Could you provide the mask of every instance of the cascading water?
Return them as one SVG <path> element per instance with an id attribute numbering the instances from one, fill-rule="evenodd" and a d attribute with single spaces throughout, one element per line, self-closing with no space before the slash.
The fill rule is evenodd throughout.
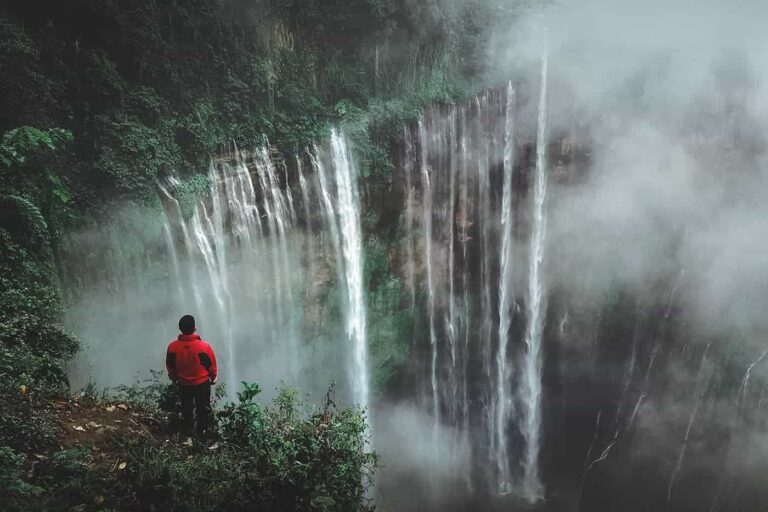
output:
<path id="1" fill-rule="evenodd" d="M 365 312 L 362 287 L 362 251 L 357 192 L 354 186 L 354 173 L 344 138 L 334 130 L 332 134 L 330 161 L 336 170 L 334 185 L 330 182 L 326 170 L 326 163 L 323 158 L 311 155 L 311 161 L 317 177 L 319 193 L 322 200 L 324 223 L 330 235 L 331 243 L 336 262 L 336 271 L 340 285 L 345 291 L 343 298 L 345 306 L 344 320 L 346 337 L 352 345 L 352 357 L 346 356 L 350 363 L 349 379 L 353 397 L 358 406 L 368 407 L 367 346 Z"/>
<path id="2" fill-rule="evenodd" d="M 332 158 L 334 164 L 337 189 L 339 230 L 342 235 L 344 263 L 344 278 L 347 293 L 346 330 L 353 352 L 351 369 L 352 379 L 352 391 L 356 404 L 367 408 L 369 403 L 368 364 L 366 330 L 366 313 L 363 292 L 363 267 L 362 236 L 359 201 L 356 183 L 356 175 L 345 139 L 334 129 L 331 136 Z"/>
<path id="3" fill-rule="evenodd" d="M 542 61 L 538 113 L 538 122 L 535 179 L 534 185 L 532 230 L 529 261 L 528 314 L 525 338 L 526 351 L 522 366 L 521 399 L 523 405 L 522 424 L 522 433 L 525 441 L 523 466 L 524 472 L 522 484 L 524 496 L 530 501 L 535 501 L 541 497 L 542 489 L 539 472 L 538 459 L 540 447 L 540 438 L 542 399 L 542 340 L 546 307 L 544 285 L 542 276 L 547 222 L 546 212 L 547 174 L 546 150 L 547 146 L 547 59 L 546 54 Z"/>
<path id="4" fill-rule="evenodd" d="M 507 347 L 516 295 L 512 275 L 514 209 L 513 194 L 515 136 L 513 132 L 514 91 L 511 85 L 506 93 L 491 91 L 465 106 L 434 107 L 420 118 L 413 133 L 406 136 L 406 150 L 404 154 L 407 272 L 414 268 L 414 279 L 421 283 L 426 345 L 423 381 L 435 431 L 448 428 L 453 432 L 454 446 L 462 442 L 474 445 L 475 458 L 490 474 L 477 479 L 465 468 L 461 479 L 474 488 L 473 480 L 492 487 L 495 493 L 513 492 L 516 454 L 509 448 L 513 432 L 514 380 L 509 366 L 514 357 Z M 503 199 L 496 193 L 497 185 L 504 182 Z M 480 440 L 474 433 L 479 431 L 488 433 Z M 415 148 L 407 143 L 416 140 Z"/>
<path id="5" fill-rule="evenodd" d="M 432 412 L 435 425 L 439 425 L 440 417 L 437 375 L 437 342 L 435 322 L 435 299 L 434 280 L 432 262 L 432 190 L 430 174 L 431 170 L 428 166 L 427 158 L 429 145 L 425 124 L 420 118 L 418 126 L 418 135 L 421 148 L 421 164 L 423 216 L 424 246 L 426 269 L 426 278 L 428 305 L 429 327 L 429 337 L 431 350 L 430 363 L 430 380 L 432 403 Z"/>
<path id="6" fill-rule="evenodd" d="M 142 297 L 142 315 L 154 317 L 124 335 L 132 338 L 150 340 L 154 353 L 164 349 L 163 340 L 170 340 L 174 331 L 172 318 L 188 312 L 196 316 L 200 334 L 211 342 L 218 353 L 221 379 L 233 394 L 240 380 L 257 380 L 269 394 L 282 383 L 305 391 L 322 392 L 331 382 L 339 382 L 342 397 L 367 409 L 370 399 L 363 275 L 362 232 L 356 170 L 343 135 L 335 130 L 327 143 L 295 159 L 295 167 L 273 156 L 267 146 L 251 151 L 232 150 L 213 161 L 207 175 L 208 187 L 194 186 L 200 191 L 189 195 L 182 180 L 172 175 L 157 182 L 163 210 L 158 240 L 164 248 L 164 258 L 153 259 L 155 267 L 164 264 L 168 287 Z M 317 298 L 332 289 L 338 290 L 340 310 Z M 127 381 L 131 377 L 106 375 L 98 377 L 106 385 Z M 145 281 L 145 276 L 133 274 L 123 286 Z M 323 208 L 313 209 L 312 201 L 320 197 Z M 124 302 L 113 305 L 119 309 L 134 307 Z M 84 333 L 86 340 L 99 334 Z"/>
<path id="7" fill-rule="evenodd" d="M 415 270 L 413 227 L 415 219 L 414 204 L 415 200 L 414 193 L 413 175 L 415 159 L 414 154 L 415 150 L 413 141 L 410 130 L 406 128 L 404 131 L 404 145 L 405 153 L 404 157 L 405 191 L 405 199 L 406 203 L 404 211 L 405 219 L 406 266 L 405 270 L 406 280 L 409 292 L 409 302 L 412 312 L 415 307 L 416 299 L 415 278 L 416 268 Z"/>
<path id="8" fill-rule="evenodd" d="M 499 312 L 498 345 L 496 361 L 496 398 L 494 403 L 495 409 L 493 414 L 495 422 L 494 446 L 498 454 L 497 466 L 499 482 L 498 490 L 501 494 L 511 492 L 511 481 L 507 432 L 513 406 L 507 348 L 511 321 L 511 304 L 513 291 L 512 272 L 512 189 L 514 153 L 514 87 L 510 81 L 507 92 L 505 119 L 503 166 L 503 192 L 500 222 L 501 228 L 499 294 Z"/>
<path id="9" fill-rule="evenodd" d="M 421 281 L 424 291 L 422 306 L 428 333 L 427 356 L 416 381 L 424 382 L 435 428 L 449 428 L 472 446 L 473 458 L 484 476 L 474 478 L 497 494 L 515 494 L 533 503 L 543 495 L 538 466 L 541 420 L 542 380 L 542 339 L 546 307 L 544 290 L 543 263 L 546 228 L 547 155 L 546 150 L 546 60 L 542 66 L 536 137 L 533 141 L 517 133 L 516 89 L 511 81 L 504 91 L 489 91 L 464 106 L 435 107 L 427 111 L 406 138 L 403 167 L 405 174 L 405 222 L 407 238 L 421 236 L 422 244 L 407 240 L 407 269 L 423 269 L 414 278 Z M 535 164 L 530 167 L 518 156 L 520 144 L 536 148 Z M 520 189 L 521 175 L 533 176 L 529 192 Z M 528 219 L 530 238 L 523 238 L 523 231 L 515 226 Z M 411 213 L 417 206 L 413 187 L 420 189 L 420 216 Z M 527 273 L 518 271 L 517 260 L 528 261 Z M 523 315 L 517 304 L 523 301 L 527 307 Z M 523 213 L 527 204 L 532 214 Z M 417 140 L 415 150 L 408 143 Z M 527 280 L 527 290 L 519 285 Z"/>

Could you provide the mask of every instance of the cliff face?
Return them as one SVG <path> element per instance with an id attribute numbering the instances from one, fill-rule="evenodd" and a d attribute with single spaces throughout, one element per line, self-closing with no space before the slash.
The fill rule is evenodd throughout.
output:
<path id="1" fill-rule="evenodd" d="M 431 105 L 390 147 L 394 166 L 390 179 L 376 175 L 359 178 L 368 381 L 376 451 L 393 465 L 382 470 L 380 492 L 395 508 L 491 506 L 532 501 L 541 509 L 625 510 L 718 508 L 725 511 L 756 506 L 764 498 L 754 470 L 763 463 L 760 456 L 745 457 L 745 446 L 759 445 L 764 428 L 764 349 L 743 334 L 712 329 L 702 318 L 698 297 L 703 278 L 688 259 L 685 236 L 678 223 L 630 233 L 613 231 L 620 217 L 595 217 L 605 206 L 603 151 L 590 126 L 576 124 L 570 132 L 558 122 L 539 139 L 539 101 L 528 92 L 532 84 L 522 82 L 488 91 L 465 103 Z M 149 323 L 163 333 L 162 319 L 181 307 L 175 285 L 200 287 L 211 338 L 222 343 L 231 328 L 231 373 L 241 379 L 259 379 L 267 390 L 282 381 L 310 392 L 336 380 L 342 400 L 354 401 L 353 342 L 344 326 L 350 310 L 344 250 L 340 244 L 338 169 L 322 147 L 289 159 L 266 150 L 218 159 L 184 215 L 184 182 L 163 181 L 165 222 L 148 246 L 154 257 L 137 261 L 118 286 L 130 297 L 112 301 L 115 311 L 128 309 L 141 316 L 134 294 L 157 313 Z M 537 441 L 535 461 L 541 501 L 523 491 L 532 438 Z M 531 314 L 541 315 L 539 367 L 526 368 L 531 343 Z M 217 327 L 216 278 L 225 274 L 229 288 L 224 295 L 230 320 Z M 543 170 L 547 188 L 542 213 L 537 218 L 535 187 Z M 86 314 L 78 325 L 93 327 L 89 296 L 73 310 Z M 531 260 L 541 257 L 539 291 L 533 290 Z M 425 499 L 400 501 L 396 490 L 404 486 Z M 215 201 L 227 206 L 217 239 Z M 534 251 L 537 223 L 546 222 L 547 232 Z M 167 284 L 147 294 L 150 275 Z M 532 401 L 541 407 L 537 421 L 529 423 Z M 543 297 L 538 313 L 531 308 L 532 292 Z M 195 309 L 194 293 L 187 291 L 188 308 Z M 115 343 L 103 348 L 111 352 L 127 345 Z M 530 394 L 531 378 L 539 391 Z M 191 271 L 195 278 L 177 280 Z M 538 149 L 546 141 L 545 158 Z"/>
<path id="2" fill-rule="evenodd" d="M 745 456 L 744 445 L 759 446 L 764 433 L 764 378 L 754 372 L 767 361 L 759 340 L 760 324 L 749 320 L 738 328 L 712 328 L 712 319 L 702 318 L 703 290 L 711 280 L 688 250 L 700 229 L 687 218 L 669 218 L 657 225 L 664 208 L 645 213 L 634 206 L 654 198 L 641 189 L 626 197 L 628 184 L 611 185 L 619 199 L 606 196 L 606 147 L 594 136 L 602 128 L 558 120 L 546 137 L 547 198 L 544 205 L 547 225 L 541 280 L 545 302 L 539 313 L 545 315 L 541 339 L 540 394 L 531 396 L 526 374 L 531 345 L 532 256 L 536 229 L 535 190 L 537 174 L 537 101 L 530 101 L 530 83 L 492 90 L 464 104 L 430 106 L 418 122 L 406 127 L 390 190 L 369 192 L 368 202 L 380 202 L 379 193 L 401 202 L 399 214 L 382 213 L 378 224 L 368 226 L 370 238 L 394 225 L 387 273 L 401 282 L 400 306 L 414 318 L 410 356 L 401 371 L 403 376 L 388 392 L 390 402 L 415 402 L 425 415 L 420 426 L 432 432 L 421 441 L 432 448 L 427 467 L 440 463 L 452 468 L 440 471 L 438 493 L 448 503 L 459 497 L 486 505 L 527 499 L 525 458 L 531 449 L 529 400 L 540 400 L 538 468 L 547 503 L 538 503 L 544 509 L 621 510 L 733 510 L 756 507 L 765 497 L 752 472 L 761 457 Z M 612 200 L 633 202 L 635 232 L 612 231 L 626 219 L 594 216 Z M 384 474 L 384 488 L 415 485 L 413 476 L 400 479 Z M 684 150 L 695 153 L 718 141 L 695 139 Z M 759 155 L 749 143 L 731 151 L 751 160 Z M 704 165 L 695 172 L 719 181 L 718 170 Z M 732 326 L 737 318 L 722 312 L 722 321 Z M 659 189 L 679 186 L 661 181 Z M 743 337 L 744 328 L 758 337 Z M 423 488 L 436 488 L 425 479 Z"/>

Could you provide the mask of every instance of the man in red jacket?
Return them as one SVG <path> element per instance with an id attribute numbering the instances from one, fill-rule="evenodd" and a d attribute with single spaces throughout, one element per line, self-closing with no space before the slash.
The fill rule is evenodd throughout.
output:
<path id="1" fill-rule="evenodd" d="M 185 433 L 189 436 L 195 428 L 193 413 L 197 420 L 196 431 L 201 440 L 210 432 L 212 421 L 210 398 L 211 394 L 211 385 L 216 383 L 217 375 L 217 365 L 215 355 L 210 345 L 195 333 L 196 329 L 194 316 L 186 315 L 179 320 L 179 329 L 181 333 L 178 338 L 169 344 L 166 357 L 166 365 L 169 377 L 178 386 L 182 407 L 182 416 Z"/>

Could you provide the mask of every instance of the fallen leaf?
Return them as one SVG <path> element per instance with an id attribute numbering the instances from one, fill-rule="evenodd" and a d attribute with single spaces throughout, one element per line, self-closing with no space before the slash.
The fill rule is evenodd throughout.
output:
<path id="1" fill-rule="evenodd" d="M 118 465 L 118 469 L 120 470 L 124 470 L 127 466 L 127 464 L 126 462 L 122 462 Z"/>
<path id="2" fill-rule="evenodd" d="M 117 407 L 123 410 L 128 410 L 128 406 L 125 404 L 118 404 Z"/>
<path id="3" fill-rule="evenodd" d="M 87 430 L 84 427 L 76 425 L 73 425 L 72 428 L 77 431 L 84 432 Z"/>
<path id="4" fill-rule="evenodd" d="M 102 426 L 102 425 L 92 421 L 89 421 L 86 425 L 91 428 L 98 428 Z"/>
<path id="5" fill-rule="evenodd" d="M 107 412 L 114 412 L 116 408 L 114 405 L 109 405 L 111 406 L 107 406 L 106 409 Z"/>

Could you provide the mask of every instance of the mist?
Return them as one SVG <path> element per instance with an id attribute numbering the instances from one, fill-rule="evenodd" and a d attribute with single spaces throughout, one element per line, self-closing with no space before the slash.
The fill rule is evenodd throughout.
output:
<path id="1" fill-rule="evenodd" d="M 550 134 L 564 134 L 588 153 L 589 168 L 582 179 L 565 178 L 569 183 L 559 186 L 552 201 L 551 272 L 566 285 L 576 268 L 596 269 L 594 286 L 599 290 L 617 280 L 639 285 L 673 267 L 685 273 L 702 325 L 719 329 L 765 327 L 761 313 L 767 304 L 764 292 L 768 267 L 760 234 L 766 232 L 766 137 L 766 65 L 768 61 L 768 38 L 760 25 L 766 10 L 760 2 L 739 2 L 727 6 L 714 2 L 573 2 L 556 3 L 522 15 L 516 24 L 498 29 L 489 50 L 490 81 L 506 75 L 533 82 L 540 57 L 546 52 L 550 61 Z M 717 322 L 706 321 L 717 315 Z"/>
<path id="2" fill-rule="evenodd" d="M 768 38 L 761 26 L 768 10 L 761 2 L 577 2 L 561 2 L 521 15 L 517 25 L 497 29 L 489 54 L 491 83 L 506 75 L 534 90 L 542 55 L 549 57 L 550 166 L 566 168 L 556 178 L 550 199 L 547 268 L 550 289 L 562 302 L 550 313 L 567 326 L 563 341 L 573 350 L 560 365 L 560 382 L 574 382 L 583 377 L 583 364 L 594 365 L 594 372 L 606 371 L 599 352 L 625 350 L 627 338 L 601 339 L 587 326 L 601 315 L 579 324 L 578 314 L 629 293 L 649 322 L 669 317 L 674 334 L 650 334 L 646 342 L 653 355 L 646 354 L 642 370 L 635 367 L 636 341 L 619 375 L 629 388 L 637 385 L 638 372 L 648 372 L 661 394 L 649 401 L 644 390 L 635 404 L 620 398 L 615 421 L 619 426 L 622 408 L 637 407 L 628 424 L 638 429 L 627 441 L 611 441 L 611 427 L 598 424 L 594 435 L 605 436 L 604 449 L 616 451 L 613 444 L 630 443 L 632 454 L 625 460 L 664 459 L 664 453 L 677 454 L 662 465 L 669 478 L 667 495 L 650 507 L 669 507 L 675 498 L 693 500 L 691 482 L 677 489 L 682 472 L 707 474 L 715 481 L 723 449 L 729 460 L 749 460 L 743 467 L 728 469 L 745 478 L 768 467 L 759 439 L 765 436 L 764 422 L 747 427 L 734 418 L 733 397 L 723 392 L 729 379 L 745 379 L 746 369 L 766 351 L 768 267 L 766 234 L 768 229 L 766 138 Z M 568 165 L 564 139 L 583 155 L 586 165 Z M 750 442 L 729 443 L 726 432 L 746 430 Z M 768 374 L 768 366 L 759 363 L 751 370 L 763 384 Z M 698 446 L 709 445 L 712 451 L 686 449 L 690 431 Z M 731 510 L 715 492 L 711 507 Z M 630 427 L 618 427 L 614 439 L 622 439 Z M 762 403 L 753 392 L 750 407 L 760 409 Z M 612 466 L 632 479 L 633 471 Z M 658 349 L 668 355 L 654 362 Z"/>

